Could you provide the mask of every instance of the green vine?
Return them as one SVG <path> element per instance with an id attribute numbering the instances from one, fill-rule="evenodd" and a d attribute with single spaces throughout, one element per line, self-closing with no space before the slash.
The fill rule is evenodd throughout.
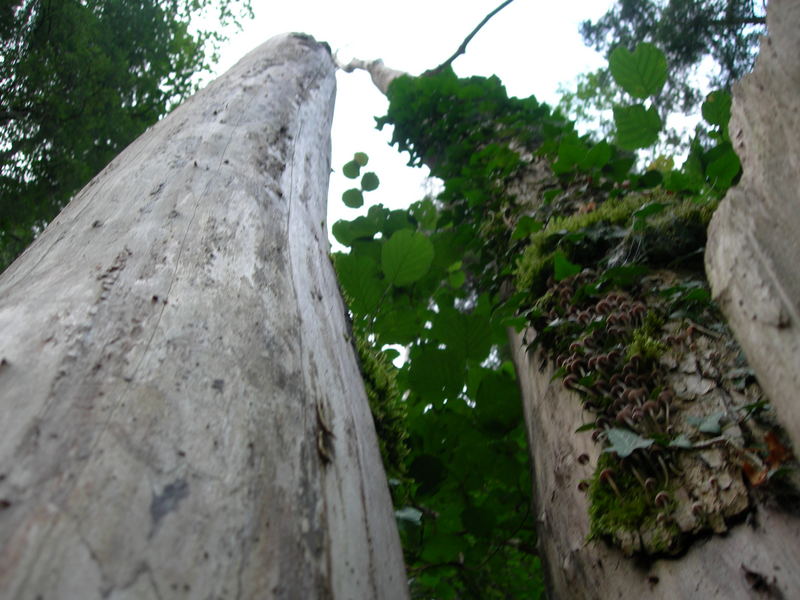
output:
<path id="1" fill-rule="evenodd" d="M 664 555 L 680 551 L 700 533 L 723 530 L 750 505 L 741 470 L 771 468 L 766 457 L 745 449 L 765 436 L 748 407 L 765 405 L 755 381 L 738 376 L 747 369 L 706 289 L 702 260 L 707 224 L 720 198 L 741 173 L 727 135 L 726 97 L 715 92 L 704 106 L 711 146 L 695 140 L 680 170 L 666 157 L 645 170 L 635 170 L 635 150 L 653 142 L 652 108 L 640 103 L 614 113 L 619 139 L 596 143 L 577 133 L 571 123 L 534 98 L 509 98 L 497 77 L 460 79 L 448 68 L 416 78 L 400 77 L 389 88 L 390 109 L 377 126 L 393 125 L 393 144 L 410 155 L 409 165 L 426 164 L 444 183 L 443 191 L 400 212 L 373 205 L 365 215 L 333 225 L 334 236 L 349 250 L 333 257 L 353 315 L 353 327 L 369 352 L 395 355 L 398 344 L 408 354 L 395 379 L 405 412 L 402 469 L 388 459 L 389 471 L 405 475 L 394 487 L 397 510 L 414 596 L 422 598 L 481 598 L 536 597 L 542 590 L 531 507 L 526 438 L 514 371 L 508 360 L 506 329 L 530 327 L 537 333 L 530 345 L 593 416 L 576 435 L 591 435 L 601 449 L 594 476 L 580 486 L 590 497 L 591 538 L 607 540 L 629 554 Z M 663 80 L 657 49 L 647 47 L 611 60 L 648 62 L 644 79 L 618 81 L 640 99 L 656 93 Z M 737 482 L 725 498 L 701 488 L 701 482 L 723 475 Z M 718 472 L 698 465 L 697 456 L 711 449 L 721 456 Z M 720 406 L 711 391 L 737 392 L 740 404 Z M 722 417 L 741 410 L 741 420 Z"/>

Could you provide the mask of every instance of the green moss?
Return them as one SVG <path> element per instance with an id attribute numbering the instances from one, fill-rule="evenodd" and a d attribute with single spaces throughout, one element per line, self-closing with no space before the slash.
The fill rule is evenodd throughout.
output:
<path id="1" fill-rule="evenodd" d="M 667 345 L 660 341 L 655 337 L 644 327 L 633 330 L 632 340 L 627 349 L 626 355 L 629 360 L 636 355 L 641 356 L 646 361 L 657 361 L 668 349 Z"/>
<path id="2" fill-rule="evenodd" d="M 406 414 L 406 406 L 402 399 L 398 390 L 394 366 L 387 360 L 386 355 L 360 336 L 356 336 L 355 344 L 358 354 L 362 376 L 379 443 L 382 458 L 387 474 L 391 477 L 401 477 L 405 470 L 404 463 L 409 451 L 406 440 L 408 435 L 405 424 Z"/>
<path id="3" fill-rule="evenodd" d="M 601 203 L 593 211 L 562 217 L 553 217 L 543 231 L 533 235 L 544 235 L 555 232 L 564 231 L 574 232 L 590 227 L 599 223 L 607 223 L 613 225 L 624 225 L 630 219 L 631 215 L 650 199 L 639 194 L 630 194 L 622 198 L 609 199 Z"/>
<path id="4" fill-rule="evenodd" d="M 545 281 L 553 273 L 553 259 L 554 251 L 566 233 L 578 232 L 604 225 L 617 227 L 625 225 L 631 219 L 631 215 L 650 199 L 640 194 L 631 194 L 623 198 L 606 200 L 593 211 L 568 216 L 552 218 L 544 229 L 531 235 L 530 242 L 519 259 L 515 271 L 517 288 L 521 291 L 531 291 L 536 295 L 543 293 Z M 592 248 L 581 253 L 592 256 L 602 256 L 605 249 Z M 572 261 L 576 258 L 572 248 L 567 247 L 563 250 Z"/>
<path id="5" fill-rule="evenodd" d="M 643 489 L 631 471 L 623 466 L 620 460 L 610 453 L 602 453 L 588 491 L 590 503 L 589 513 L 590 519 L 590 539 L 619 536 L 620 532 L 637 531 L 643 523 L 653 511 L 653 505 L 649 502 Z M 619 496 L 607 481 L 601 480 L 600 475 L 607 467 L 613 470 L 612 478 L 620 493 Z"/>

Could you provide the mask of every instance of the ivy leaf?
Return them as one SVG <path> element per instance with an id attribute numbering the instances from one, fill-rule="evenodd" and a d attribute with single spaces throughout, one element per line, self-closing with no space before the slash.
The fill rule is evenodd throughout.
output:
<path id="1" fill-rule="evenodd" d="M 357 178 L 360 172 L 361 165 L 354 160 L 352 160 L 345 164 L 342 169 L 342 173 L 348 178 L 353 179 Z"/>
<path id="2" fill-rule="evenodd" d="M 627 92 L 633 97 L 643 99 L 659 93 L 667 79 L 667 62 L 664 53 L 651 43 L 642 42 L 638 44 L 633 54 L 625 46 L 618 46 L 609 57 L 609 69 L 615 81 Z"/>
<path id="3" fill-rule="evenodd" d="M 388 282 L 395 286 L 402 287 L 418 281 L 427 273 L 433 260 L 434 254 L 433 244 L 425 235 L 408 229 L 401 229 L 393 234 L 383 247 L 381 256 L 382 268 Z"/>
<path id="4" fill-rule="evenodd" d="M 361 183 L 361 187 L 363 191 L 372 191 L 376 189 L 379 185 L 379 179 L 377 175 L 373 172 L 367 172 L 362 176 Z"/>
<path id="5" fill-rule="evenodd" d="M 354 155 L 353 161 L 357 163 L 362 167 L 367 165 L 369 159 L 367 154 L 363 152 L 356 152 Z"/>
<path id="6" fill-rule="evenodd" d="M 630 455 L 636 450 L 650 447 L 654 442 L 654 440 L 644 438 L 637 434 L 626 429 L 616 428 L 612 428 L 607 431 L 607 437 L 610 447 L 605 449 L 604 452 L 615 452 L 620 458 L 624 458 Z"/>
<path id="7" fill-rule="evenodd" d="M 350 208 L 358 208 L 362 206 L 364 202 L 363 196 L 360 190 L 355 188 L 352 188 L 345 191 L 342 195 L 342 200 L 345 205 Z"/>
<path id="8" fill-rule="evenodd" d="M 654 107 L 646 108 L 641 103 L 636 105 L 624 107 L 620 106 L 613 107 L 614 119 L 617 131 L 617 145 L 626 150 L 634 150 L 647 147 L 656 142 L 663 123 Z"/>
<path id="9" fill-rule="evenodd" d="M 553 261 L 554 265 L 554 277 L 556 281 L 561 281 L 569 277 L 580 273 L 582 267 L 579 265 L 571 263 L 566 256 L 563 251 L 559 250 L 555 252 Z"/>

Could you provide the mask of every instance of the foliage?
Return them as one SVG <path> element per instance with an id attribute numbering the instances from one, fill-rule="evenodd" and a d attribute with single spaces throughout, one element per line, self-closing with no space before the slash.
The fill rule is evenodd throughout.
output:
<path id="1" fill-rule="evenodd" d="M 659 109 L 666 112 L 681 110 L 686 112 L 701 103 L 696 76 L 700 71 L 703 60 L 710 57 L 718 71 L 708 74 L 707 88 L 730 89 L 731 84 L 751 69 L 755 58 L 758 36 L 764 33 L 765 20 L 762 2 L 755 0 L 707 0 L 700 2 L 693 0 L 618 0 L 613 8 L 595 22 L 585 21 L 582 25 L 582 35 L 586 43 L 609 55 L 618 47 L 632 48 L 641 42 L 650 42 L 662 49 L 671 68 L 664 94 L 658 98 Z"/>
<path id="2" fill-rule="evenodd" d="M 449 68 L 416 78 L 400 77 L 389 87 L 390 110 L 377 125 L 394 125 L 392 142 L 410 154 L 410 165 L 426 164 L 445 183 L 443 192 L 400 211 L 372 205 L 365 215 L 333 225 L 334 237 L 350 250 L 333 256 L 357 332 L 375 350 L 396 358 L 401 345 L 407 354 L 397 372 L 397 383 L 407 411 L 408 452 L 403 476 L 392 484 L 414 595 L 420 598 L 535 598 L 541 591 L 530 506 L 528 462 L 522 415 L 512 366 L 506 359 L 505 329 L 532 325 L 545 356 L 559 367 L 555 374 L 597 414 L 593 435 L 605 448 L 591 487 L 593 535 L 611 540 L 630 552 L 675 552 L 684 542 L 683 533 L 671 522 L 665 493 L 673 484 L 660 468 L 645 475 L 655 483 L 652 492 L 629 468 L 652 460 L 670 470 L 673 453 L 694 447 L 689 435 L 663 432 L 655 412 L 648 424 L 623 414 L 613 427 L 621 396 L 639 403 L 650 397 L 666 402 L 672 393 L 657 368 L 662 355 L 691 337 L 671 335 L 684 319 L 718 318 L 700 282 L 706 226 L 720 197 L 737 178 L 741 168 L 728 138 L 729 94 L 715 91 L 704 103 L 707 131 L 691 142 L 690 155 L 679 170 L 666 158 L 638 172 L 630 149 L 645 147 L 660 125 L 619 113 L 614 142 L 578 135 L 573 124 L 534 99 L 509 98 L 497 77 L 459 79 Z M 652 101 L 667 78 L 664 56 L 652 45 L 615 55 L 614 78 L 634 100 Z M 636 392 L 605 391 L 603 378 L 615 371 L 627 380 L 648 381 Z M 621 502 L 601 471 L 613 465 L 621 485 L 639 489 L 629 504 Z M 644 546 L 629 545 L 644 526 Z M 677 271 L 663 282 L 657 269 Z M 640 102 L 631 105 L 646 113 L 652 107 Z"/>
<path id="3" fill-rule="evenodd" d="M 0 152 L 3 158 L 0 173 L 0 271 L 18 255 L 83 185 L 147 127 L 195 89 L 195 73 L 209 67 L 222 36 L 218 29 L 191 32 L 190 20 L 195 15 L 217 9 L 221 25 L 235 21 L 234 7 L 240 4 L 242 16 L 250 12 L 249 0 L 140 0 L 135 2 L 119 0 L 58 0 L 13 0 L 0 9 Z"/>

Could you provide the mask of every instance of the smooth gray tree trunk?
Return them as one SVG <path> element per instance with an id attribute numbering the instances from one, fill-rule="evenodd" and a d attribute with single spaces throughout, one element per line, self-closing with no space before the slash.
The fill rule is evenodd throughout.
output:
<path id="1" fill-rule="evenodd" d="M 0 599 L 330 598 L 345 599 L 407 598 L 406 582 L 386 479 L 336 280 L 328 258 L 325 212 L 330 162 L 330 125 L 335 93 L 334 64 L 326 46 L 296 33 L 272 39 L 140 137 L 87 186 L 0 279 Z"/>
<path id="2" fill-rule="evenodd" d="M 739 184 L 729 191 L 712 219 L 706 256 L 706 268 L 715 299 L 722 309 L 796 448 L 800 448 L 800 300 L 800 59 L 800 4 L 795 0 L 770 0 L 767 18 L 769 36 L 763 38 L 755 69 L 734 87 L 730 135 L 743 166 L 743 176 Z"/>

